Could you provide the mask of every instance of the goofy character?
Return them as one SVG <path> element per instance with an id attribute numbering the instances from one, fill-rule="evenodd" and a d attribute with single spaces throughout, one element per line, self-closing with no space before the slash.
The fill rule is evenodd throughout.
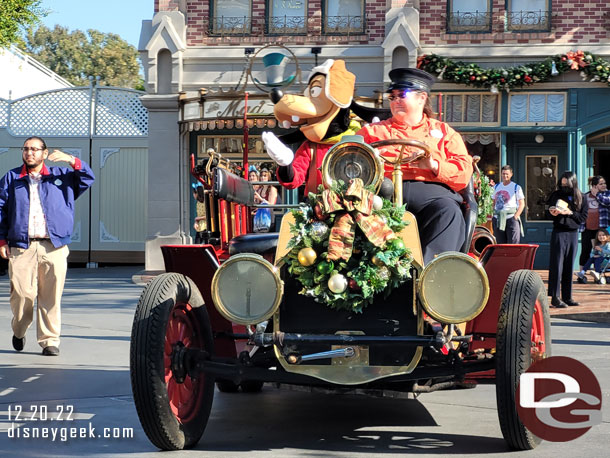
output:
<path id="1" fill-rule="evenodd" d="M 349 114 L 355 86 L 355 75 L 348 71 L 343 60 L 329 60 L 312 69 L 308 84 L 303 96 L 288 94 L 284 95 L 276 88 L 271 95 L 274 105 L 274 114 L 279 123 L 285 128 L 298 127 L 298 131 L 283 136 L 281 140 L 270 132 L 263 132 L 262 138 L 269 156 L 278 164 L 277 177 L 281 184 L 290 190 L 306 183 L 305 193 L 316 192 L 318 185 L 322 183 L 322 177 L 320 169 L 323 159 L 329 149 L 342 139 L 343 135 L 353 135 L 360 127 L 358 123 L 350 120 Z M 289 142 L 304 141 L 294 154 L 282 140 Z"/>

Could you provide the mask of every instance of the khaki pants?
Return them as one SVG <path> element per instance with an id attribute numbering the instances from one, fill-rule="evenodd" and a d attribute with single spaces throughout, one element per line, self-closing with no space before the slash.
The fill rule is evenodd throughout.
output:
<path id="1" fill-rule="evenodd" d="M 46 241 L 32 241 L 28 249 L 14 247 L 10 248 L 9 269 L 11 290 L 10 295 L 10 303 L 13 316 L 12 323 L 13 335 L 22 339 L 33 320 L 34 303 L 37 298 L 37 338 L 39 345 L 43 348 L 50 346 L 59 346 L 61 326 L 61 298 L 63 291 L 67 269 L 67 258 L 69 250 L 67 245 L 55 249 L 51 242 Z"/>

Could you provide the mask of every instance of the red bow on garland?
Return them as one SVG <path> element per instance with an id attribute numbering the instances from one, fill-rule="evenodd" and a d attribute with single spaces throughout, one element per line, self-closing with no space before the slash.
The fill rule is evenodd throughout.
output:
<path id="1" fill-rule="evenodd" d="M 378 247 L 382 247 L 387 241 L 396 237 L 394 233 L 386 223 L 377 215 L 372 214 L 374 193 L 365 189 L 362 180 L 357 178 L 351 182 L 346 192 L 341 194 L 329 189 L 324 190 L 319 199 L 323 215 L 340 212 L 342 213 L 336 216 L 329 238 L 328 252 L 327 259 L 332 260 L 342 259 L 347 260 L 351 257 L 355 235 L 355 225 L 357 224 L 371 243 Z"/>
<path id="2" fill-rule="evenodd" d="M 573 70 L 577 70 L 588 65 L 588 64 L 585 60 L 585 55 L 583 51 L 579 50 L 575 52 L 571 51 L 566 54 L 567 59 L 571 60 L 570 68 Z"/>

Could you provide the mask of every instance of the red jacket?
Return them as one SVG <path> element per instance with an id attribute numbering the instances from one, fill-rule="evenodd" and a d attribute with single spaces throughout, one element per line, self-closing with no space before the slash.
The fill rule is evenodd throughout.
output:
<path id="1" fill-rule="evenodd" d="M 417 163 L 402 165 L 403 180 L 412 180 L 444 183 L 454 190 L 459 191 L 466 187 L 470 180 L 473 172 L 472 160 L 460 135 L 447 124 L 424 115 L 422 120 L 418 125 L 412 126 L 400 124 L 393 118 L 365 126 L 356 133 L 363 136 L 366 143 L 371 143 L 379 140 L 392 139 L 409 139 L 416 140 L 426 143 L 430 148 L 432 158 L 439 162 L 438 176 L 430 170 L 417 168 Z M 401 146 L 383 147 L 382 155 L 391 157 L 399 154 Z M 393 165 L 385 163 L 385 177 L 392 177 Z"/>
<path id="2" fill-rule="evenodd" d="M 297 149 L 292 165 L 294 173 L 293 181 L 288 182 L 284 182 L 278 174 L 278 179 L 283 186 L 289 189 L 294 189 L 306 182 L 306 195 L 310 192 L 317 192 L 318 185 L 322 184 L 322 175 L 319 169 L 326 154 L 335 144 L 325 144 L 306 141 Z M 315 174 L 308 173 L 314 166 L 311 162 L 312 154 L 316 158 L 315 163 Z"/>

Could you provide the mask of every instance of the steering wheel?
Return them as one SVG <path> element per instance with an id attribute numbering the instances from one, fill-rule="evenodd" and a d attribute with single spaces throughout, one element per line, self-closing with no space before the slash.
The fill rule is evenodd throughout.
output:
<path id="1" fill-rule="evenodd" d="M 386 146 L 392 146 L 401 145 L 402 147 L 397 158 L 393 160 L 379 155 L 380 158 L 385 162 L 395 165 L 399 163 L 404 164 L 408 164 L 430 156 L 430 147 L 426 144 L 420 141 L 405 139 L 388 139 L 386 140 L 382 140 L 371 143 L 369 145 L 374 148 Z M 410 146 L 418 148 L 423 151 L 416 152 L 405 158 L 406 146 Z"/>

